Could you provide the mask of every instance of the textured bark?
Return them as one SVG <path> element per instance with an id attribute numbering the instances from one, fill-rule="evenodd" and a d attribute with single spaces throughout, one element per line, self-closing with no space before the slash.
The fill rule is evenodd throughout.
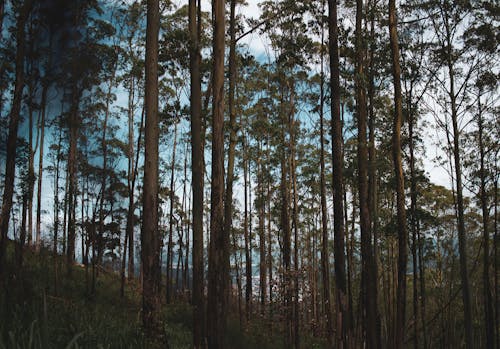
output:
<path id="1" fill-rule="evenodd" d="M 17 134 L 19 126 L 22 98 L 25 82 L 24 59 L 25 61 L 25 25 L 31 11 L 33 0 L 26 0 L 17 19 L 16 30 L 16 37 L 15 74 L 14 91 L 13 95 L 12 106 L 9 117 L 9 126 L 6 153 L 4 184 L 1 213 L 0 218 L 0 275 L 2 274 L 3 268 L 3 260 L 5 253 L 9 226 L 10 214 L 12 206 L 12 199 L 14 190 L 15 168 Z"/>
<path id="2" fill-rule="evenodd" d="M 355 34 L 356 38 L 355 49 L 355 77 L 356 99 L 356 109 L 358 125 L 358 184 L 361 234 L 362 284 L 363 323 L 364 335 L 367 348 L 380 348 L 380 334 L 378 330 L 378 311 L 376 295 L 377 282 L 376 277 L 376 267 L 373 252 L 371 226 L 371 219 L 369 209 L 368 183 L 367 179 L 368 171 L 368 150 L 366 130 L 367 126 L 366 96 L 365 91 L 364 81 L 362 24 L 363 16 L 363 0 L 356 0 L 356 27 Z"/>
<path id="3" fill-rule="evenodd" d="M 478 97 L 478 137 L 480 156 L 480 171 L 479 175 L 480 179 L 480 198 L 482 215 L 483 235 L 483 281 L 484 303 L 485 336 L 486 338 L 486 348 L 494 348 L 495 344 L 494 333 L 494 327 L 493 306 L 490 281 L 490 269 L 489 230 L 489 215 L 488 202 L 486 190 L 485 154 L 485 150 L 483 138 L 483 120 L 481 100 L 480 94 Z"/>
<path id="4" fill-rule="evenodd" d="M 193 338 L 194 348 L 197 349 L 204 347 L 204 330 L 205 326 L 204 293 L 203 240 L 203 169 L 204 163 L 202 137 L 201 92 L 201 84 L 200 69 L 201 61 L 199 37 L 200 31 L 199 16 L 197 19 L 197 7 L 196 0 L 189 0 L 189 19 L 191 88 L 190 92 L 191 108 L 191 140 L 192 162 L 192 222 L 193 245 L 192 249 L 193 271 L 193 293 L 192 297 L 193 311 Z"/>
<path id="5" fill-rule="evenodd" d="M 208 348 L 225 349 L 225 342 L 224 337 L 226 325 L 229 282 L 229 234 L 224 229 L 224 135 L 223 131 L 224 121 L 224 81 L 225 11 L 224 0 L 214 0 L 212 4 L 213 8 L 214 28 L 213 55 L 213 95 L 212 144 L 211 200 L 210 223 L 210 241 L 208 287 L 208 312 L 207 316 L 208 330 Z"/>
<path id="6" fill-rule="evenodd" d="M 336 347 L 339 348 L 349 347 L 350 329 L 348 318 L 349 306 L 347 299 L 345 264 L 345 248 L 344 244 L 345 236 L 344 220 L 343 169 L 344 165 L 343 160 L 343 145 L 342 124 L 340 112 L 340 78 L 339 59 L 337 9 L 337 0 L 329 0 L 329 41 L 330 63 L 331 99 L 331 114 L 332 126 L 331 130 L 332 140 L 333 185 L 334 215 L 334 246 L 335 266 L 336 300 L 337 314 Z M 323 220 L 323 253 L 328 256 L 326 237 L 327 232 L 326 227 L 326 217 Z M 321 138 L 323 138 L 323 117 L 321 114 Z M 324 215 L 326 216 L 326 197 L 324 202 L 321 209 L 325 211 Z M 323 151 L 323 140 L 321 143 L 322 150 L 320 155 L 324 158 Z M 324 172 L 324 160 L 322 160 L 322 172 Z M 325 264 L 324 268 L 328 268 Z"/>
<path id="7" fill-rule="evenodd" d="M 397 301 L 396 328 L 394 342 L 394 348 L 403 348 L 406 326 L 406 288 L 407 252 L 408 237 L 406 225 L 406 217 L 404 187 L 404 180 L 401 153 L 401 127 L 403 119 L 401 83 L 401 72 L 399 58 L 399 49 L 397 27 L 397 21 L 395 0 L 389 0 L 389 30 L 392 64 L 392 68 L 394 91 L 394 115 L 393 124 L 392 147 L 394 167 L 396 180 L 397 210 L 398 240 L 398 268 Z"/>
<path id="8" fill-rule="evenodd" d="M 147 334 L 154 334 L 158 325 L 159 298 L 158 281 L 160 274 L 159 258 L 160 248 L 160 241 L 158 229 L 158 142 L 159 138 L 158 117 L 158 44 L 159 22 L 159 0 L 147 0 L 147 12 L 145 78 L 145 150 L 143 192 L 143 214 L 141 242 L 142 276 L 143 277 L 142 314 L 143 327 Z"/>
<path id="9" fill-rule="evenodd" d="M 233 199 L 234 166 L 235 158 L 236 136 L 237 132 L 236 127 L 236 117 L 234 105 L 235 101 L 235 91 L 237 75 L 236 43 L 235 32 L 236 20 L 235 16 L 236 0 L 230 0 L 230 17 L 229 26 L 230 36 L 229 59 L 229 82 L 228 101 L 229 123 L 229 142 L 226 183 L 225 197 L 224 200 L 224 230 L 223 234 L 229 236 L 233 235 L 232 230 Z M 240 322 L 241 324 L 241 311 L 240 292 L 238 292 Z M 241 282 L 239 278 L 239 269 L 237 266 L 237 277 L 238 287 L 241 288 Z M 237 265 L 237 256 L 235 251 L 235 260 Z"/>

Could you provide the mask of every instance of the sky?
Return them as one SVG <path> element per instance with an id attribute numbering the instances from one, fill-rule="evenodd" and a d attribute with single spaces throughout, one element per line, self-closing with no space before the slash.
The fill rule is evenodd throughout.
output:
<path id="1" fill-rule="evenodd" d="M 443 156 L 441 146 L 446 140 L 441 131 L 431 127 L 424 130 L 422 136 L 424 140 L 425 152 L 423 159 L 424 168 L 433 183 L 450 188 L 451 184 L 450 177 L 445 168 L 439 165 L 433 160 L 438 156 Z M 47 208 L 47 213 L 43 218 L 45 229 L 48 229 L 52 224 L 52 198 L 53 192 L 52 183 L 52 179 L 45 170 L 44 176 L 43 195 L 43 207 Z M 242 39 L 242 43 L 248 46 L 249 51 L 256 57 L 260 57 L 265 54 L 267 45 L 265 36 L 261 35 L 257 30 Z M 261 12 L 258 4 L 262 1 L 252 0 L 247 0 L 247 6 L 237 6 L 237 13 L 243 15 L 247 18 L 258 19 Z M 117 90 L 117 104 L 126 105 L 127 97 L 124 91 Z M 201 1 L 203 11 L 211 12 L 211 1 L 206 0 Z M 46 139 L 45 146 L 45 155 L 49 150 L 50 140 Z M 183 149 L 179 150 L 178 158 L 183 162 Z M 176 1 L 177 6 L 183 5 L 187 1 Z M 236 191 L 237 198 L 241 203 L 241 193 Z M 427 116 L 430 125 L 434 124 L 430 116 Z M 58 109 L 57 105 L 49 105 L 49 108 Z M 164 156 L 166 159 L 170 158 L 170 153 Z M 35 155 L 35 163 L 38 164 L 37 159 Z M 46 161 L 44 165 L 49 165 Z M 60 181 L 64 181 L 63 177 Z"/>

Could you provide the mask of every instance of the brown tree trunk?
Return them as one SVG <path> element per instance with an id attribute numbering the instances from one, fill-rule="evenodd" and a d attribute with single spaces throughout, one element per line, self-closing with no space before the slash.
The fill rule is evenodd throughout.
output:
<path id="1" fill-rule="evenodd" d="M 245 235 L 245 264 L 246 284 L 245 290 L 246 318 L 247 324 L 250 319 L 252 296 L 252 241 L 248 229 L 248 185 L 249 179 L 248 172 L 248 157 L 246 136 L 243 136 L 243 166 L 244 206 L 243 230 Z M 266 266 L 261 264 L 260 270 L 265 269 Z M 262 240 L 261 242 L 261 252 L 262 250 Z M 260 225 L 261 220 L 259 220 Z"/>
<path id="2" fill-rule="evenodd" d="M 337 10 L 337 0 L 329 0 L 329 44 L 330 56 L 331 106 L 331 116 L 332 124 L 331 133 L 332 137 L 333 183 L 334 217 L 334 244 L 337 320 L 336 337 L 336 348 L 349 348 L 350 328 L 348 320 L 348 309 L 345 268 L 344 224 L 343 189 L 343 145 L 342 124 L 340 112 L 340 81 L 338 35 Z M 326 195 L 324 200 L 322 192 L 322 209 L 324 217 L 323 220 L 323 252 L 325 261 L 323 267 L 327 273 L 329 268 L 326 263 L 328 259 L 327 241 L 325 241 L 327 236 L 326 217 Z M 321 106 L 321 116 L 320 120 L 321 124 L 321 171 L 324 172 L 323 115 L 323 100 Z M 325 298 L 328 293 L 328 302 L 330 302 L 329 288 L 324 290 Z M 324 277 L 324 282 L 330 281 Z M 328 312 L 332 311 L 328 308 Z"/>
<path id="3" fill-rule="evenodd" d="M 24 69 L 25 51 L 25 25 L 31 11 L 33 0 L 26 0 L 17 19 L 16 30 L 16 35 L 15 76 L 13 99 L 9 120 L 9 127 L 6 151 L 6 156 L 4 178 L 4 189 L 2 201 L 2 208 L 0 218 L 0 275 L 2 274 L 4 263 L 3 259 L 5 254 L 7 239 L 14 187 L 17 134 L 19 125 L 23 91 L 25 83 L 25 73 Z"/>
<path id="4" fill-rule="evenodd" d="M 371 226 L 371 219 L 369 209 L 368 182 L 367 180 L 368 170 L 368 148 L 366 131 L 367 125 L 366 96 L 364 82 L 364 64 L 363 60 L 364 54 L 362 31 L 363 9 L 363 0 L 356 0 L 356 27 L 355 34 L 356 38 L 355 51 L 355 71 L 356 93 L 356 108 L 358 124 L 358 182 L 361 236 L 362 280 L 362 301 L 364 313 L 363 320 L 363 326 L 365 339 L 367 348 L 380 348 L 380 336 L 378 322 L 378 309 L 376 296 L 377 292 L 376 267 L 373 252 Z"/>
<path id="5" fill-rule="evenodd" d="M 393 159 L 396 179 L 397 211 L 398 239 L 398 271 L 397 294 L 397 304 L 396 327 L 394 342 L 394 348 L 403 348 L 406 326 L 406 287 L 407 251 L 408 237 L 406 225 L 406 217 L 404 187 L 404 179 L 401 155 L 401 127 L 403 119 L 401 83 L 400 77 L 401 73 L 399 58 L 399 51 L 396 10 L 395 0 L 389 0 L 389 27 L 390 43 L 392 58 L 392 67 L 394 90 L 394 111 L 392 145 Z"/>
<path id="6" fill-rule="evenodd" d="M 486 344 L 486 348 L 494 348 L 495 344 L 494 333 L 494 325 L 493 308 L 490 281 L 490 270 L 489 233 L 489 213 L 486 189 L 485 154 L 485 151 L 483 139 L 483 122 L 482 113 L 481 96 L 479 93 L 478 100 L 478 136 L 480 156 L 480 197 L 482 214 L 483 236 L 483 246 L 484 250 L 483 255 L 483 281 L 484 303 L 484 309 Z"/>
<path id="7" fill-rule="evenodd" d="M 224 229 L 224 135 L 223 131 L 224 121 L 224 63 L 225 29 L 225 0 L 214 0 L 212 4 L 213 8 L 214 28 L 213 55 L 214 59 L 213 66 L 213 94 L 212 147 L 212 153 L 210 233 L 208 296 L 208 310 L 207 314 L 208 332 L 208 348 L 224 349 L 225 345 L 224 337 L 226 325 L 229 278 L 229 234 Z"/>
<path id="8" fill-rule="evenodd" d="M 158 44 L 159 22 L 159 0 L 147 0 L 147 12 L 145 78 L 145 110 L 146 114 L 145 123 L 145 151 L 143 189 L 143 213 L 141 243 L 141 254 L 143 273 L 142 318 L 144 330 L 150 335 L 154 335 L 158 328 L 159 297 L 158 282 L 160 275 L 159 255 L 160 251 L 160 241 L 158 229 L 158 143 L 159 139 L 158 116 Z"/>
<path id="9" fill-rule="evenodd" d="M 204 163 L 202 138 L 201 91 L 201 82 L 200 69 L 201 61 L 199 37 L 200 33 L 200 25 L 199 21 L 197 7 L 196 0 L 189 0 L 189 24 L 190 46 L 190 76 L 191 82 L 190 86 L 191 116 L 192 185 L 192 237 L 193 289 L 192 301 L 193 307 L 193 341 L 195 349 L 200 349 L 205 346 L 204 332 L 205 326 L 204 287 L 203 244 L 203 201 L 204 195 L 203 190 L 203 169 Z"/>

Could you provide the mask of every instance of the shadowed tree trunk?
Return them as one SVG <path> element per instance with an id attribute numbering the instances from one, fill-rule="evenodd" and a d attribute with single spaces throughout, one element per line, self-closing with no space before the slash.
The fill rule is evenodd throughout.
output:
<path id="1" fill-rule="evenodd" d="M 200 69 L 201 61 L 199 35 L 200 35 L 200 18 L 196 16 L 200 10 L 197 6 L 196 0 L 189 0 L 189 24 L 190 46 L 190 56 L 191 88 L 190 92 L 191 110 L 191 135 L 192 167 L 192 222 L 193 245 L 192 249 L 193 269 L 193 293 L 192 297 L 193 311 L 193 340 L 195 349 L 200 349 L 205 346 L 204 331 L 205 325 L 204 295 L 203 238 L 203 169 L 204 163 L 203 156 L 201 102 L 201 82 Z"/>
<path id="2" fill-rule="evenodd" d="M 13 193 L 14 191 L 15 167 L 17 134 L 19 126 L 22 98 L 25 82 L 24 59 L 25 61 L 25 26 L 32 8 L 33 0 L 26 0 L 17 19 L 16 30 L 16 37 L 15 74 L 14 91 L 13 95 L 12 106 L 9 117 L 9 125 L 6 152 L 4 183 L 4 188 L 2 202 L 2 208 L 0 218 L 0 275 L 2 274 L 3 262 L 6 247 Z"/>
<path id="3" fill-rule="evenodd" d="M 483 281 L 484 303 L 485 334 L 486 336 L 486 348 L 494 348 L 495 344 L 494 337 L 494 323 L 492 299 L 490 281 L 490 268 L 489 261 L 490 257 L 489 246 L 489 213 L 486 189 L 485 154 L 485 149 L 483 139 L 483 123 L 481 99 L 481 93 L 478 96 L 478 136 L 480 156 L 480 171 L 479 175 L 480 179 L 480 197 L 482 214 L 483 236 L 483 246 L 484 250 L 483 255 Z"/>
<path id="4" fill-rule="evenodd" d="M 225 335 L 229 284 L 229 234 L 224 229 L 224 135 L 223 131 L 224 121 L 224 80 L 225 10 L 224 0 L 214 0 L 212 4 L 213 8 L 214 37 L 213 42 L 213 94 L 212 147 L 211 197 L 210 228 L 209 270 L 208 281 L 208 308 L 207 313 L 208 335 L 208 348 L 213 349 L 225 349 L 224 333 Z"/>
<path id="5" fill-rule="evenodd" d="M 398 241 L 398 247 L 399 251 L 398 258 L 397 308 L 396 321 L 396 328 L 394 342 L 394 348 L 403 348 L 405 334 L 406 290 L 407 248 L 408 238 L 407 234 L 404 187 L 404 181 L 401 154 L 401 125 L 403 120 L 401 82 L 400 78 L 401 72 L 399 58 L 399 51 L 396 10 L 395 0 L 389 0 L 389 31 L 392 62 L 392 69 L 394 89 L 394 113 L 393 126 L 392 145 L 393 159 L 396 179 L 397 209 Z"/>
<path id="6" fill-rule="evenodd" d="M 337 10 L 337 0 L 329 0 L 329 37 L 331 96 L 332 144 L 333 175 L 334 227 L 334 245 L 335 265 L 336 301 L 337 313 L 336 344 L 337 348 L 349 347 L 350 327 L 348 320 L 348 309 L 345 268 L 344 225 L 344 216 L 343 173 L 343 148 L 342 125 L 340 110 L 340 81 L 338 35 Z M 325 240 L 327 232 L 326 229 L 326 217 L 324 218 L 323 239 Z M 323 240 L 323 253 L 328 257 L 327 247 L 327 243 Z M 323 133 L 323 126 L 321 125 L 321 135 Z M 321 124 L 323 123 L 323 116 L 321 115 Z M 323 149 L 323 140 L 320 145 Z M 321 205 L 326 207 L 326 198 L 325 203 Z M 324 294 L 330 291 L 325 289 Z M 330 297 L 328 294 L 328 302 Z"/>
<path id="7" fill-rule="evenodd" d="M 355 34 L 356 38 L 355 49 L 355 64 L 356 106 L 358 133 L 357 139 L 358 143 L 358 184 L 360 216 L 361 238 L 362 280 L 362 297 L 363 321 L 364 336 L 367 348 L 380 348 L 380 334 L 378 330 L 378 311 L 376 295 L 377 284 L 376 275 L 376 267 L 373 252 L 369 206 L 368 185 L 368 164 L 367 123 L 366 96 L 364 82 L 364 74 L 363 59 L 364 55 L 362 31 L 363 9 L 363 0 L 356 0 L 356 27 Z"/>
<path id="8" fill-rule="evenodd" d="M 143 279 L 142 312 L 143 326 L 146 334 L 154 335 L 158 329 L 159 296 L 158 283 L 160 275 L 159 257 L 160 249 L 160 241 L 158 229 L 158 142 L 159 138 L 158 117 L 158 44 L 159 22 L 159 0 L 147 0 L 147 12 L 145 78 L 145 148 L 143 190 L 143 209 L 141 243 L 142 275 Z"/>

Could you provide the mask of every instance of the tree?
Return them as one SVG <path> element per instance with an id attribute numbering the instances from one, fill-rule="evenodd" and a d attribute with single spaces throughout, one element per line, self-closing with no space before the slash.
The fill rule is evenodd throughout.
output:
<path id="1" fill-rule="evenodd" d="M 389 26 L 390 42 L 392 58 L 392 67 L 394 90 L 394 112 L 392 148 L 395 174 L 396 178 L 397 210 L 398 240 L 399 251 L 398 258 L 398 277 L 397 300 L 396 332 L 393 344 L 394 348 L 399 348 L 403 347 L 405 335 L 406 285 L 407 251 L 408 236 L 406 225 L 405 197 L 404 188 L 404 180 L 401 155 L 401 126 L 403 118 L 401 82 L 401 72 L 399 58 L 399 50 L 396 9 L 395 0 L 389 0 Z"/>
<path id="2" fill-rule="evenodd" d="M 367 169 L 368 159 L 366 129 L 367 124 L 366 101 L 366 96 L 364 83 L 363 42 L 362 31 L 363 9 L 363 0 L 356 0 L 355 60 L 356 110 L 358 134 L 357 138 L 358 146 L 357 152 L 358 160 L 358 184 L 360 216 L 361 238 L 362 278 L 362 300 L 364 316 L 363 323 L 366 344 L 368 348 L 380 348 L 380 333 L 378 329 L 378 309 L 376 295 L 377 293 L 376 266 L 373 254 L 372 235 L 370 229 L 371 223 L 370 219 L 367 175 L 369 170 Z"/>
<path id="3" fill-rule="evenodd" d="M 205 316 L 204 297 L 203 237 L 203 172 L 204 161 L 202 141 L 201 137 L 202 133 L 201 98 L 201 57 L 200 53 L 201 9 L 197 7 L 196 0 L 189 0 L 189 24 L 190 46 L 189 54 L 190 58 L 190 63 L 191 83 L 190 87 L 191 91 L 190 99 L 191 103 L 191 140 L 192 162 L 192 223 L 193 245 L 192 251 L 193 269 L 193 293 L 192 297 L 193 311 L 193 341 L 195 349 L 201 349 L 204 341 Z"/>
<path id="4" fill-rule="evenodd" d="M 0 275 L 2 271 L 7 240 L 7 236 L 9 227 L 10 214 L 12 206 L 12 198 L 14 190 L 15 168 L 17 134 L 19 126 L 22 97 L 25 83 L 24 79 L 25 75 L 24 67 L 25 53 L 25 26 L 33 5 L 33 0 L 25 0 L 22 4 L 17 20 L 16 29 L 16 54 L 15 63 L 16 67 L 14 92 L 13 95 L 12 106 L 9 118 L 9 130 L 7 142 L 7 156 L 5 164 L 5 168 L 4 187 L 0 220 Z"/>
<path id="5" fill-rule="evenodd" d="M 211 180 L 210 237 L 209 259 L 207 320 L 208 328 L 208 348 L 225 348 L 224 337 L 226 323 L 229 282 L 229 232 L 224 232 L 224 136 L 223 132 L 224 120 L 224 67 L 225 25 L 225 0 L 214 0 L 212 4 L 214 30 L 213 47 L 213 62 L 212 83 L 213 87 L 212 114 L 212 157 Z"/>
<path id="6" fill-rule="evenodd" d="M 335 265 L 336 297 L 337 310 L 339 319 L 337 322 L 337 347 L 341 348 L 350 346 L 350 325 L 348 321 L 348 309 L 345 268 L 344 226 L 343 187 L 343 169 L 344 165 L 343 156 L 343 147 L 342 124 L 340 112 L 340 81 L 339 58 L 338 30 L 337 13 L 337 0 L 329 0 L 328 4 L 329 8 L 329 33 L 330 65 L 331 97 L 331 116 L 332 124 L 331 128 L 332 140 L 333 179 L 334 199 L 334 243 Z M 325 300 L 329 300 L 326 295 L 329 290 L 325 289 L 325 296 Z M 327 254 L 327 247 L 323 241 L 325 251 L 323 253 Z M 325 231 L 322 238 L 325 239 Z M 327 278 L 324 283 L 328 282 Z"/>
<path id="7" fill-rule="evenodd" d="M 159 257 L 160 249 L 160 241 L 158 227 L 158 143 L 159 139 L 158 114 L 158 44 L 159 22 L 159 0 L 147 0 L 147 11 L 145 79 L 145 151 L 143 189 L 143 208 L 141 242 L 141 254 L 143 274 L 142 321 L 146 333 L 153 334 L 158 330 L 159 293 L 158 282 L 160 275 Z"/>

